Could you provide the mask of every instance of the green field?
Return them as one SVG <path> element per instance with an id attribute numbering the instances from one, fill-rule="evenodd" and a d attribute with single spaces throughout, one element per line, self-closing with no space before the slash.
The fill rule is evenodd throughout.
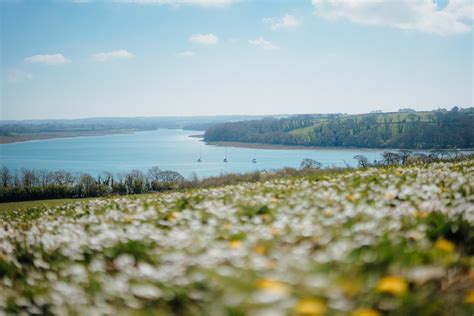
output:
<path id="1" fill-rule="evenodd" d="M 4 212 L 20 210 L 25 210 L 33 208 L 48 208 L 60 206 L 69 203 L 78 202 L 82 202 L 91 199 L 89 198 L 79 198 L 75 199 L 56 199 L 46 200 L 32 201 L 16 202 L 0 203 L 0 212 Z"/>
<path id="2" fill-rule="evenodd" d="M 472 315 L 474 309 L 474 159 L 401 167 L 370 168 L 320 176 L 284 177 L 263 182 L 247 183 L 166 193 L 96 199 L 38 202 L 12 205 L 19 210 L 0 211 L 0 314 L 237 315 Z"/>
<path id="3" fill-rule="evenodd" d="M 74 203 L 79 202 L 85 202 L 98 199 L 104 200 L 117 198 L 119 196 L 110 196 L 112 197 L 90 198 L 69 198 L 61 199 L 39 200 L 30 201 L 12 202 L 0 203 L 0 213 L 5 212 L 19 211 L 21 210 L 25 211 L 29 209 L 45 209 L 63 206 Z M 138 194 L 128 197 L 131 199 L 137 199 L 145 197 L 151 196 L 155 193 L 148 193 L 144 194 Z"/>
<path id="4" fill-rule="evenodd" d="M 420 122 L 424 123 L 429 122 L 432 117 L 433 117 L 433 113 L 429 111 L 420 111 L 415 113 L 396 112 L 386 113 L 380 113 L 362 114 L 342 116 L 340 119 L 342 121 L 350 119 L 358 121 L 369 116 L 373 116 L 376 118 L 376 122 L 381 124 L 387 121 L 391 122 L 393 125 L 399 121 L 409 122 L 410 118 L 415 116 L 420 118 Z M 292 130 L 288 133 L 295 135 L 302 135 L 309 134 L 313 133 L 315 127 L 320 126 L 330 121 L 326 118 L 320 118 L 314 120 L 314 125 Z M 395 128 L 395 125 L 392 127 Z"/>

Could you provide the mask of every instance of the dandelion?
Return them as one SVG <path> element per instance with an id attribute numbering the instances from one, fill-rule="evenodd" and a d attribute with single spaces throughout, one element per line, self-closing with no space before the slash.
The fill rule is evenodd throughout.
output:
<path id="1" fill-rule="evenodd" d="M 466 295 L 464 299 L 464 303 L 469 304 L 474 304 L 474 290 L 470 290 L 467 295 Z"/>
<path id="2" fill-rule="evenodd" d="M 256 252 L 261 255 L 264 255 L 265 254 L 267 250 L 266 247 L 260 244 L 257 244 L 255 247 L 255 252 Z"/>
<path id="3" fill-rule="evenodd" d="M 258 279 L 256 283 L 257 288 L 258 288 L 265 291 L 279 293 L 286 293 L 289 291 L 289 287 L 284 283 L 277 280 L 271 279 Z"/>
<path id="4" fill-rule="evenodd" d="M 373 309 L 367 308 L 361 308 L 363 309 L 358 309 L 352 312 L 351 315 L 352 316 L 380 316 L 381 314 L 377 311 Z"/>
<path id="5" fill-rule="evenodd" d="M 229 247 L 232 249 L 237 249 L 241 247 L 241 241 L 237 240 L 231 240 L 229 243 Z"/>
<path id="6" fill-rule="evenodd" d="M 326 306 L 321 300 L 313 298 L 305 298 L 307 299 L 302 299 L 298 301 L 294 308 L 295 313 L 299 315 L 310 316 L 317 316 L 324 315 L 326 312 Z"/>
<path id="7" fill-rule="evenodd" d="M 455 245 L 451 242 L 443 238 L 441 238 L 437 240 L 435 244 L 435 248 L 445 252 L 450 253 L 454 251 L 455 247 Z"/>
<path id="8" fill-rule="evenodd" d="M 405 279 L 401 277 L 397 276 L 386 276 L 379 280 L 376 289 L 378 292 L 390 294 L 397 296 L 400 296 L 405 294 L 408 290 L 408 285 Z"/>

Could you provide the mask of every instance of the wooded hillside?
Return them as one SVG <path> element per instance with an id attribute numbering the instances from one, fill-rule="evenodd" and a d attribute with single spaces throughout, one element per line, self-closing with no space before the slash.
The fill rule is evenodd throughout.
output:
<path id="1" fill-rule="evenodd" d="M 460 109 L 456 107 L 449 111 L 443 110 L 427 112 L 401 113 L 374 113 L 358 115 L 344 115 L 340 114 L 328 115 L 300 115 L 279 119 L 268 119 L 218 124 L 211 127 L 205 133 L 205 141 L 225 141 L 291 145 L 318 146 L 328 146 L 380 148 L 474 148 L 474 108 Z"/>

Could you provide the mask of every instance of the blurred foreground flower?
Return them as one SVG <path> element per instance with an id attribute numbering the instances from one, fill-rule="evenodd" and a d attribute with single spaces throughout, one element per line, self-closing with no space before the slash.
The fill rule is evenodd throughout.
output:
<path id="1" fill-rule="evenodd" d="M 404 278 L 397 276 L 387 276 L 383 278 L 378 282 L 376 289 L 378 292 L 390 294 L 398 296 L 404 295 L 407 291 L 408 289 L 408 285 Z"/>
<path id="2" fill-rule="evenodd" d="M 297 302 L 294 309 L 295 313 L 299 315 L 311 316 L 315 316 L 324 315 L 326 311 L 326 307 L 324 303 L 320 300 L 311 298 L 312 299 L 303 299 Z"/>
<path id="3" fill-rule="evenodd" d="M 470 290 L 466 296 L 465 295 L 464 301 L 465 303 L 470 304 L 474 304 L 474 290 Z"/>
<path id="4" fill-rule="evenodd" d="M 450 253 L 454 251 L 455 247 L 455 245 L 451 242 L 445 239 L 441 238 L 436 241 L 435 246 L 437 249 Z"/>
<path id="5" fill-rule="evenodd" d="M 259 279 L 256 284 L 257 288 L 258 288 L 265 291 L 272 292 L 281 293 L 285 293 L 289 292 L 289 288 L 286 284 L 274 279 Z"/>
<path id="6" fill-rule="evenodd" d="M 233 249 L 237 249 L 240 248 L 241 244 L 242 243 L 238 240 L 233 240 L 229 242 L 229 247 Z"/>
<path id="7" fill-rule="evenodd" d="M 365 309 L 359 309 L 352 312 L 351 316 L 380 316 L 381 314 L 377 311 L 373 309 L 363 308 Z"/>

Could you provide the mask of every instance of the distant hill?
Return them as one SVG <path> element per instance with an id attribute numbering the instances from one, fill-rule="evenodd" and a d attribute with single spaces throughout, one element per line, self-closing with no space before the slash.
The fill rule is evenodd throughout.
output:
<path id="1" fill-rule="evenodd" d="M 225 115 L 220 116 L 173 117 L 105 117 L 74 119 L 27 120 L 0 120 L 0 135 L 5 136 L 12 136 L 26 134 L 42 133 L 61 132 L 78 132 L 93 131 L 116 130 L 151 130 L 161 128 L 180 128 L 192 130 L 204 130 L 212 125 L 220 123 L 236 121 L 255 120 L 263 118 L 263 116 Z M 284 117 L 281 115 L 270 116 L 278 118 Z"/>
<path id="2" fill-rule="evenodd" d="M 299 115 L 278 119 L 267 119 L 225 123 L 212 126 L 207 130 L 204 137 L 205 141 L 212 142 L 220 141 L 309 146 L 342 147 L 425 149 L 432 148 L 474 148 L 474 108 L 460 109 L 456 107 L 449 111 L 445 110 L 418 112 L 374 113 L 355 115 L 334 114 L 324 115 Z"/>

